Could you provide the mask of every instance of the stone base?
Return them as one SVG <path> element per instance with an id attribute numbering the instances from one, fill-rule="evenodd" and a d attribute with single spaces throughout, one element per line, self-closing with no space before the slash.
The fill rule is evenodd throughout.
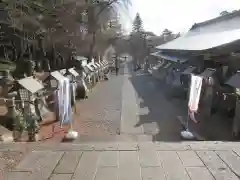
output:
<path id="1" fill-rule="evenodd" d="M 5 142 L 13 142 L 13 136 L 11 131 L 0 125 L 0 141 Z"/>
<path id="2" fill-rule="evenodd" d="M 0 141 L 3 142 L 13 142 L 14 141 L 13 138 L 12 134 L 5 134 L 0 136 Z"/>

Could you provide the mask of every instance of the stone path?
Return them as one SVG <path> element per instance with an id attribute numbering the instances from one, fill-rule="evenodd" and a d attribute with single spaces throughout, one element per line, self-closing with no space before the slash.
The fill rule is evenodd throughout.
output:
<path id="1" fill-rule="evenodd" d="M 122 106 L 121 125 L 121 134 L 143 134 L 143 130 L 142 126 L 138 127 L 136 127 L 137 123 L 139 122 L 138 113 L 138 105 L 136 95 L 136 91 L 133 86 L 129 79 L 131 77 L 130 70 L 127 66 L 125 66 L 124 73 L 124 83 L 122 89 Z"/>
<path id="2" fill-rule="evenodd" d="M 218 143 L 210 142 L 156 143 L 151 142 L 139 143 L 106 143 L 84 144 L 60 144 L 56 145 L 44 144 L 10 144 L 1 146 L 0 151 L 4 151 L 8 149 L 15 151 L 23 146 L 32 149 L 18 165 L 10 171 L 2 173 L 4 180 L 80 180 L 78 179 L 88 180 L 160 180 L 168 179 L 175 180 L 215 180 L 222 180 L 226 179 L 237 180 L 240 176 L 240 143 Z"/>
<path id="3" fill-rule="evenodd" d="M 159 83 L 156 79 L 152 77 L 140 70 L 136 72 L 132 72 L 131 63 L 126 64 L 124 71 L 124 81 L 122 91 L 122 104 L 121 127 L 120 135 L 143 135 L 151 137 L 152 140 L 157 141 L 180 141 L 181 139 L 180 133 L 181 129 L 180 123 L 177 121 L 176 117 L 181 115 L 185 115 L 187 111 L 177 104 L 168 99 L 167 98 L 165 93 L 164 84 Z"/>

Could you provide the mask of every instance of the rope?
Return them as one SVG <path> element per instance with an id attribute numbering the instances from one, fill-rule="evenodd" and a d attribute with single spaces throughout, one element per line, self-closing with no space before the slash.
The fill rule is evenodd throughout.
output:
<path id="1" fill-rule="evenodd" d="M 41 99 L 50 95 L 50 94 L 54 94 L 52 93 L 58 90 L 57 88 L 56 90 L 55 90 L 48 94 L 38 97 L 34 97 L 34 100 L 30 101 L 32 100 L 16 100 L 14 96 L 14 98 L 0 98 L 0 100 L 2 100 L 6 102 L 9 101 L 20 102 L 24 102 L 33 103 L 33 101 L 37 100 L 41 100 Z"/>
<path id="2" fill-rule="evenodd" d="M 27 100 L 20 100 L 12 99 L 4 98 L 0 98 L 0 100 L 2 100 L 6 102 L 8 101 L 19 102 L 24 102 L 33 103 L 33 101 Z M 35 100 L 39 100 L 43 97 L 39 98 L 41 97 L 37 98 L 35 98 Z"/>
<path id="3" fill-rule="evenodd" d="M 8 101 L 21 102 L 21 103 L 24 102 L 33 103 L 33 101 L 27 100 L 18 100 L 11 98 L 12 99 L 8 98 L 0 98 L 0 100 L 2 100 L 6 102 Z M 40 100 L 44 97 L 50 96 L 49 95 L 54 93 L 56 91 L 60 89 L 57 89 L 59 88 L 53 90 L 53 92 L 52 90 L 50 94 L 50 91 L 48 95 L 48 93 L 45 95 L 39 97 L 35 97 L 34 102 L 36 100 Z M 79 82 L 78 81 L 78 79 L 75 79 L 71 81 L 71 84 Z"/>

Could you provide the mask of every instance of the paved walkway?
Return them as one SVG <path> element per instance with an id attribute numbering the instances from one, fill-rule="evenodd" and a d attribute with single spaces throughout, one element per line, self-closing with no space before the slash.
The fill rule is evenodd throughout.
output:
<path id="1" fill-rule="evenodd" d="M 156 79 L 141 71 L 133 72 L 130 62 L 125 65 L 121 68 L 119 76 L 112 75 L 109 81 L 104 81 L 96 85 L 88 99 L 79 101 L 77 104 L 77 113 L 74 118 L 73 129 L 79 133 L 79 138 L 74 142 L 77 143 L 81 142 L 112 141 L 130 141 L 135 140 L 144 141 L 148 140 L 161 141 L 180 141 L 181 139 L 180 135 L 181 127 L 179 121 L 175 118 L 184 114 L 188 111 L 182 110 L 180 106 L 167 99 L 164 93 L 164 85 L 160 84 Z M 52 127 L 48 127 L 47 141 L 60 142 L 64 135 L 64 132 L 59 129 L 59 124 L 56 123 L 54 136 L 52 139 Z"/>
<path id="2" fill-rule="evenodd" d="M 131 76 L 131 69 L 126 65 L 124 69 L 124 83 L 122 89 L 122 98 L 123 96 L 122 103 L 122 107 L 121 126 L 121 134 L 142 134 L 144 133 L 143 128 L 142 126 L 136 127 L 139 121 L 138 110 L 138 106 L 137 97 L 136 91 L 133 85 L 130 80 Z"/>
<path id="3" fill-rule="evenodd" d="M 0 144 L 0 180 L 108 180 L 215 180 L 235 180 L 240 179 L 240 143 L 222 142 L 182 142 L 180 138 L 179 122 L 176 120 L 176 116 L 182 113 L 181 109 L 170 101 L 166 99 L 162 91 L 162 86 L 149 76 L 140 72 L 133 73 L 125 66 L 124 74 L 114 78 L 115 80 L 100 84 L 89 99 L 78 106 L 82 113 L 78 123 L 84 125 L 84 129 L 93 134 L 100 136 L 105 127 L 110 127 L 111 132 L 115 132 L 119 130 L 121 138 L 113 138 L 111 143 L 103 142 L 83 143 L 81 134 L 78 141 L 71 143 L 24 143 Z M 137 137 L 141 137 L 138 142 L 128 142 L 132 135 Z M 104 124 L 104 128 L 97 125 L 88 129 L 88 123 Z M 178 141 L 175 143 L 169 143 L 165 141 Z M 152 138 L 145 138 L 144 135 L 148 135 Z M 152 142 L 152 140 L 158 140 L 162 142 Z M 97 129 L 102 132 L 96 133 Z M 143 142 L 141 138 L 145 139 Z"/>
<path id="4" fill-rule="evenodd" d="M 201 140 L 222 141 L 234 141 L 237 139 L 236 138 L 232 136 L 232 122 L 231 118 L 227 117 L 225 112 L 218 111 L 216 114 L 211 115 L 211 117 L 207 118 L 202 114 L 200 113 L 197 114 L 196 117 L 199 121 L 199 123 L 196 123 L 192 121 L 189 122 L 188 126 L 191 132 L 195 135 L 196 139 Z M 182 100 L 179 98 L 172 98 L 171 102 L 173 106 L 174 102 L 178 102 L 179 106 L 174 108 L 173 108 L 175 112 L 178 112 L 177 119 L 180 120 L 182 125 L 186 126 L 186 122 L 185 122 L 187 115 L 187 100 Z M 161 71 L 152 69 L 152 70 L 149 71 L 149 74 L 160 83 L 164 86 L 165 92 L 170 92 L 170 93 L 166 93 L 166 95 L 170 95 L 171 98 L 171 86 L 168 90 L 168 86 L 161 80 L 163 80 L 161 76 Z M 164 101 L 167 102 L 167 103 L 163 103 L 162 106 L 168 103 L 170 102 Z M 151 93 L 145 93 L 149 96 L 150 96 Z M 159 139 L 157 140 L 162 140 L 162 135 Z M 173 90 L 176 92 L 177 89 Z M 182 109 L 182 111 L 178 110 Z M 164 127 L 166 127 L 165 125 L 164 123 Z"/>
<path id="5" fill-rule="evenodd" d="M 227 179 L 236 180 L 240 178 L 240 143 L 226 143 L 202 142 L 162 143 L 158 143 L 147 142 L 143 143 L 106 143 L 84 144 L 60 144 L 56 145 L 50 144 L 19 144 L 1 145 L 0 150 L 3 152 L 9 149 L 13 151 L 17 151 L 26 146 L 30 151 L 20 163 L 14 168 L 8 172 L 2 173 L 4 177 L 0 179 L 9 180 L 98 180 L 163 180 L 167 179 L 176 180 L 223 180 Z"/>
<path id="6" fill-rule="evenodd" d="M 168 99 L 165 93 L 165 85 L 143 71 L 140 71 L 128 73 L 123 84 L 129 88 L 123 91 L 123 100 L 125 96 L 125 99 L 129 101 L 126 104 L 125 108 L 122 109 L 122 115 L 129 110 L 135 113 L 135 117 L 122 119 L 122 122 L 125 122 L 129 124 L 128 131 L 131 129 L 133 134 L 137 134 L 141 133 L 148 136 L 152 136 L 152 141 L 180 141 L 181 139 L 180 135 L 181 127 L 179 121 L 175 118 L 178 116 L 184 116 L 187 111 L 185 110 L 183 105 Z M 131 69 L 126 67 L 127 71 Z M 135 111 L 135 107 L 137 108 Z"/>

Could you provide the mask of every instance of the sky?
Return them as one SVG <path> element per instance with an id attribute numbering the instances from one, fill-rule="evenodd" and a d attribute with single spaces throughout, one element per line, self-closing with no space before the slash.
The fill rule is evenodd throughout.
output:
<path id="1" fill-rule="evenodd" d="M 125 12 L 122 16 L 123 25 L 127 31 L 131 31 L 132 27 L 132 21 L 138 11 L 142 19 L 145 30 L 154 32 L 155 34 L 160 35 L 162 31 L 166 28 L 176 33 L 181 32 L 179 33 L 187 32 L 191 26 L 195 23 L 201 22 L 207 20 L 217 17 L 222 11 L 226 10 L 230 12 L 234 10 L 240 9 L 240 0 L 132 0 L 132 4 L 129 8 L 128 16 Z"/>

